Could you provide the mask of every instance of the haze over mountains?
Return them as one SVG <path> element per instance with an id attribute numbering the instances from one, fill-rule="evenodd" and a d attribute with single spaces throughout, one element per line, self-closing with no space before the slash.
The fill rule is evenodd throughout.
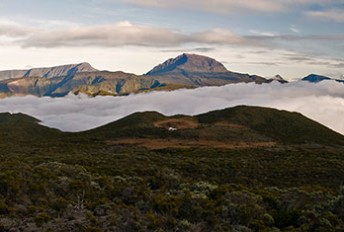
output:
<path id="1" fill-rule="evenodd" d="M 173 90 L 183 88 L 194 88 L 206 86 L 220 86 L 235 83 L 255 83 L 259 84 L 277 81 L 281 83 L 288 83 L 279 74 L 272 78 L 266 78 L 255 75 L 244 74 L 228 71 L 223 64 L 211 58 L 194 54 L 184 54 L 177 57 L 170 59 L 158 65 L 143 75 L 137 75 L 120 71 L 114 72 L 104 71 L 100 71 L 94 68 L 90 64 L 85 63 L 66 65 L 48 68 L 35 68 L 27 70 L 14 70 L 0 71 L 0 97 L 21 96 L 26 95 L 58 97 L 62 97 L 71 92 L 75 94 L 83 93 L 91 96 L 104 95 L 116 96 L 155 90 Z M 305 81 L 316 82 L 331 79 L 327 77 L 323 78 L 313 74 L 313 76 L 304 78 Z"/>

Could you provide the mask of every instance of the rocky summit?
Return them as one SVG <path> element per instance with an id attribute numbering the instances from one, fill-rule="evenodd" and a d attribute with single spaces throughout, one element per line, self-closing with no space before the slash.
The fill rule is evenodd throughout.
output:
<path id="1" fill-rule="evenodd" d="M 19 78 L 26 77 L 37 77 L 50 78 L 64 76 L 69 76 L 73 75 L 77 73 L 86 72 L 93 72 L 98 71 L 98 70 L 94 68 L 88 63 L 84 62 L 85 63 L 74 64 L 64 65 L 52 67 L 42 68 L 34 68 L 26 70 L 12 70 L 0 71 L 0 80 Z"/>
<path id="2" fill-rule="evenodd" d="M 324 76 L 313 74 L 312 74 L 308 75 L 309 76 L 303 78 L 303 79 L 301 80 L 310 82 L 312 83 L 316 83 L 320 82 L 324 80 L 331 80 L 331 78 Z"/>
<path id="3" fill-rule="evenodd" d="M 146 74 L 149 75 L 159 75 L 169 73 L 181 73 L 185 72 L 208 73 L 224 73 L 228 71 L 223 64 L 215 60 L 215 59 L 204 56 L 193 54 L 187 54 L 185 53 L 177 57 L 169 59 L 163 63 L 155 67 Z"/>

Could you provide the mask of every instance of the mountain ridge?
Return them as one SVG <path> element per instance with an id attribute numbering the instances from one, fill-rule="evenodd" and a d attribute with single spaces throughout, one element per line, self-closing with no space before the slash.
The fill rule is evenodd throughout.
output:
<path id="1" fill-rule="evenodd" d="M 90 64 L 86 62 L 81 62 L 83 63 L 71 64 L 61 65 L 49 67 L 43 67 L 27 69 L 19 70 L 8 70 L 0 71 L 0 80 L 12 79 L 24 77 L 40 77 L 49 78 L 63 76 L 70 76 L 80 72 L 91 72 L 98 71 L 97 69 L 93 68 Z"/>
<path id="2" fill-rule="evenodd" d="M 231 72 L 226 69 L 224 65 L 212 58 L 194 54 L 185 54 L 172 58 L 157 66 L 151 71 L 144 75 L 137 75 L 120 71 L 114 72 L 96 70 L 90 64 L 85 63 L 57 66 L 49 68 L 35 68 L 28 70 L 12 70 L 0 72 L 0 97 L 21 96 L 28 95 L 58 97 L 62 97 L 70 93 L 78 94 L 83 93 L 91 96 L 104 95 L 116 96 L 142 92 L 161 90 L 168 91 L 183 88 L 195 88 L 205 86 L 220 86 L 233 83 L 238 83 L 242 82 L 246 83 L 253 82 L 260 84 L 266 82 L 266 79 L 258 76 Z M 5 80 L 1 80 L 6 75 L 12 77 Z"/>
<path id="3" fill-rule="evenodd" d="M 206 56 L 184 53 L 176 57 L 168 59 L 163 63 L 158 65 L 143 75 L 137 75 L 120 71 L 114 72 L 104 71 L 100 71 L 94 68 L 88 63 L 85 62 L 77 64 L 62 65 L 48 68 L 34 68 L 26 70 L 14 70 L 0 71 L 0 98 L 15 96 L 19 96 L 32 95 L 40 97 L 44 96 L 55 97 L 63 97 L 70 93 L 79 94 L 85 94 L 91 96 L 103 95 L 118 96 L 151 91 L 169 91 L 184 88 L 196 88 L 206 86 L 220 86 L 237 83 L 254 83 L 259 84 L 275 82 L 277 81 L 283 84 L 288 82 L 278 75 L 270 79 L 255 75 L 232 72 L 226 69 L 223 64 L 212 58 Z M 313 81 L 306 77 L 302 81 Z M 338 82 L 344 82 L 343 80 L 336 80 Z M 334 80 L 327 77 L 321 77 L 324 78 Z M 324 80 L 320 78 L 317 82 Z"/>

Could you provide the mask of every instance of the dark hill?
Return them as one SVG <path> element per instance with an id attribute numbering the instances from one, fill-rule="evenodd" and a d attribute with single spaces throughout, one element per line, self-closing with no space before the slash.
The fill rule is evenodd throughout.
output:
<path id="1" fill-rule="evenodd" d="M 193 117 L 185 116 L 177 116 L 167 117 L 155 112 L 136 113 L 117 121 L 83 133 L 108 139 L 115 138 L 144 138 L 157 139 L 168 138 L 215 141 L 242 142 L 275 142 L 289 144 L 311 144 L 344 145 L 344 136 L 331 130 L 324 126 L 298 113 L 267 108 L 246 106 L 239 106 L 237 107 L 211 112 Z M 173 127 L 176 131 L 170 131 Z"/>
<path id="2" fill-rule="evenodd" d="M 4 113 L 0 113 L 0 142 L 9 142 L 14 143 L 18 141 L 28 141 L 40 139 L 46 140 L 45 139 L 55 138 L 63 133 L 57 129 L 49 128 L 45 126 L 39 124 L 40 121 L 32 117 L 20 113 L 16 114 Z"/>
<path id="3" fill-rule="evenodd" d="M 170 139 L 175 140 L 180 144 L 189 144 L 191 140 L 194 145 L 198 143 L 204 145 L 208 142 L 234 143 L 265 143 L 294 144 L 305 144 L 344 145 L 344 136 L 331 130 L 324 126 L 298 113 L 267 108 L 246 106 L 245 105 L 207 113 L 192 117 L 180 115 L 168 117 L 156 112 L 147 112 L 135 113 L 119 120 L 97 128 L 88 131 L 75 133 L 66 133 L 40 125 L 38 120 L 29 116 L 22 114 L 12 114 L 6 113 L 0 114 L 0 137 L 2 142 L 7 141 L 14 142 L 18 140 L 25 141 L 54 139 L 65 137 L 77 139 L 91 139 L 108 141 L 126 138 L 127 139 L 147 139 L 151 141 L 158 140 L 165 146 L 169 145 Z"/>
<path id="4" fill-rule="evenodd" d="M 212 112 L 197 116 L 202 124 L 203 123 L 212 124 L 219 121 L 225 121 L 246 126 L 264 135 L 284 143 L 316 143 L 332 145 L 330 144 L 344 144 L 344 136 L 304 116 L 300 113 L 276 110 L 277 109 L 247 106 L 238 106 L 236 107 Z"/>

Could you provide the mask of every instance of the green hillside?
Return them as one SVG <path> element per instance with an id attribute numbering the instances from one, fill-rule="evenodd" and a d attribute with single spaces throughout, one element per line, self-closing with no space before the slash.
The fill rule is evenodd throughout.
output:
<path id="1" fill-rule="evenodd" d="M 0 113 L 0 141 L 6 141 L 4 140 L 13 141 L 24 141 L 39 140 L 36 142 L 40 142 L 39 139 L 51 139 L 56 137 L 62 134 L 62 132 L 56 129 L 49 128 L 40 124 L 39 125 L 40 121 L 32 117 L 20 113 L 16 114 L 4 113 Z"/>
<path id="2" fill-rule="evenodd" d="M 292 144 L 314 144 L 337 145 L 344 145 L 344 136 L 331 130 L 324 126 L 304 116 L 299 113 L 284 111 L 268 108 L 245 106 L 240 106 L 211 112 L 205 114 L 199 115 L 192 118 L 197 125 L 191 128 L 185 127 L 178 128 L 178 122 L 189 121 L 191 117 L 183 116 L 176 116 L 168 117 L 155 112 L 150 112 L 136 113 L 117 121 L 89 131 L 84 134 L 107 138 L 132 137 L 169 138 L 202 139 L 203 138 L 211 140 L 246 141 L 274 141 L 279 143 Z M 172 133 L 168 131 L 168 127 L 159 127 L 154 124 L 160 121 L 175 121 L 175 123 L 170 123 L 170 127 L 174 127 L 179 130 Z"/>
<path id="3" fill-rule="evenodd" d="M 0 231 L 192 231 L 344 231 L 344 225 L 344 155 L 344 147 L 340 145 L 344 137 L 298 114 L 263 108 L 241 106 L 192 117 L 182 115 L 169 117 L 153 112 L 136 113 L 117 121 L 89 131 L 78 133 L 66 133 L 40 125 L 38 120 L 22 114 L 0 114 Z M 293 140 L 291 134 L 298 136 L 295 132 L 302 133 L 301 141 Z M 321 139 L 320 132 L 329 139 Z M 286 121 L 293 129 L 289 131 Z M 171 132 L 170 127 L 178 129 Z"/>
<path id="4" fill-rule="evenodd" d="M 210 124 L 220 121 L 226 121 L 246 126 L 260 133 L 283 143 L 316 143 L 332 145 L 335 144 L 344 144 L 344 138 L 342 134 L 337 133 L 314 121 L 307 118 L 300 113 L 276 110 L 277 109 L 247 106 L 239 106 L 237 107 L 212 112 L 197 116 L 200 122 Z"/>

